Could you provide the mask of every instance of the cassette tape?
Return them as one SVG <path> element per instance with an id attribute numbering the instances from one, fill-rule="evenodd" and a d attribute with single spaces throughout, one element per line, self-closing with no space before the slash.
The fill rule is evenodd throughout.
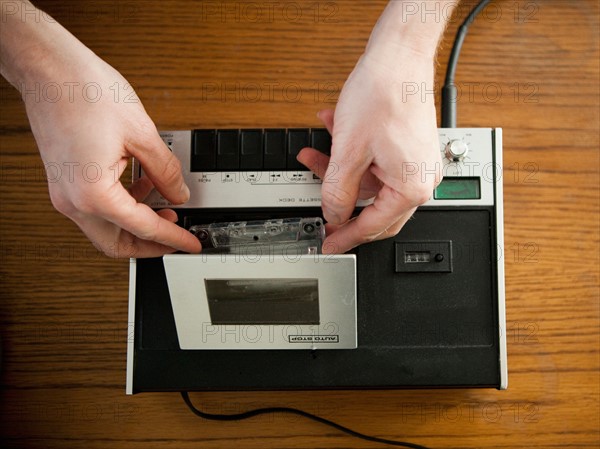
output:
<path id="1" fill-rule="evenodd" d="M 198 238 L 202 245 L 202 252 L 208 254 L 253 254 L 286 255 L 321 254 L 322 246 L 325 236 L 325 227 L 321 218 L 293 218 L 217 223 L 205 225 L 194 225 L 189 227 L 189 231 Z"/>

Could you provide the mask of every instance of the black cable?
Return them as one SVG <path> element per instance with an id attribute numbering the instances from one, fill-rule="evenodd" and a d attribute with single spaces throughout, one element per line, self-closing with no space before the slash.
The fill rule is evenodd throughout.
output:
<path id="1" fill-rule="evenodd" d="M 324 418 L 299 409 L 284 407 L 271 407 L 252 410 L 243 413 L 235 414 L 212 414 L 204 412 L 196 408 L 190 400 L 188 392 L 181 392 L 181 396 L 188 407 L 194 414 L 204 419 L 219 421 L 233 421 L 242 420 L 254 417 L 258 415 L 272 413 L 285 413 L 298 415 L 334 428 L 354 437 L 368 441 L 384 444 L 414 449 L 429 449 L 421 445 L 411 443 L 392 440 L 371 436 L 360 433 Z"/>
<path id="2" fill-rule="evenodd" d="M 441 128 L 455 128 L 457 125 L 457 96 L 458 92 L 454 82 L 456 69 L 461 49 L 469 27 L 476 17 L 490 2 L 490 0 L 481 0 L 471 12 L 459 28 L 453 45 L 447 68 L 444 86 L 442 88 L 441 117 Z"/>

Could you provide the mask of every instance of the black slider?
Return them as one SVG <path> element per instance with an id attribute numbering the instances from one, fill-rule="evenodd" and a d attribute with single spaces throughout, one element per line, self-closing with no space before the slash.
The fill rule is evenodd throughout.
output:
<path id="1" fill-rule="evenodd" d="M 217 136 L 217 170 L 239 170 L 240 165 L 239 146 L 239 130 L 219 130 Z"/>
<path id="2" fill-rule="evenodd" d="M 286 170 L 286 147 L 285 130 L 279 129 L 267 129 L 264 134 L 264 161 L 263 168 L 266 170 L 273 170 L 282 171 Z"/>
<path id="3" fill-rule="evenodd" d="M 327 129 L 312 129 L 310 146 L 329 156 L 331 153 L 332 142 L 332 138 Z"/>
<path id="4" fill-rule="evenodd" d="M 262 130 L 242 130 L 240 141 L 241 148 L 240 155 L 240 168 L 243 170 L 261 170 L 263 167 L 263 134 Z"/>
<path id="5" fill-rule="evenodd" d="M 195 130 L 193 133 L 191 159 L 190 167 L 192 172 L 208 172 L 216 170 L 216 131 L 212 130 Z"/>
<path id="6" fill-rule="evenodd" d="M 309 129 L 291 129 L 288 131 L 287 148 L 287 169 L 290 170 L 306 171 L 307 168 L 296 160 L 297 156 L 300 150 L 310 145 L 309 138 Z"/>

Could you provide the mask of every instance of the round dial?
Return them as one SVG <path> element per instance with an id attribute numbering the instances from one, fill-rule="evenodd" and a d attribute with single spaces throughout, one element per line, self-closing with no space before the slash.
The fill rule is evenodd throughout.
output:
<path id="1" fill-rule="evenodd" d="M 455 162 L 462 160 L 469 152 L 469 148 L 467 144 L 462 140 L 451 140 L 446 144 L 445 149 L 445 154 L 448 159 Z"/>

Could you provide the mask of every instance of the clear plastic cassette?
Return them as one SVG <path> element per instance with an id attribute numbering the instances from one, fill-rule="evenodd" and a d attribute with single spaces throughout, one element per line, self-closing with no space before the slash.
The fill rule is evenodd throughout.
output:
<path id="1" fill-rule="evenodd" d="M 197 237 L 201 243 L 203 253 L 260 254 L 320 254 L 325 236 L 325 227 L 321 218 L 296 218 L 274 219 L 258 221 L 247 221 L 220 223 L 205 225 L 193 225 L 188 230 Z"/>

